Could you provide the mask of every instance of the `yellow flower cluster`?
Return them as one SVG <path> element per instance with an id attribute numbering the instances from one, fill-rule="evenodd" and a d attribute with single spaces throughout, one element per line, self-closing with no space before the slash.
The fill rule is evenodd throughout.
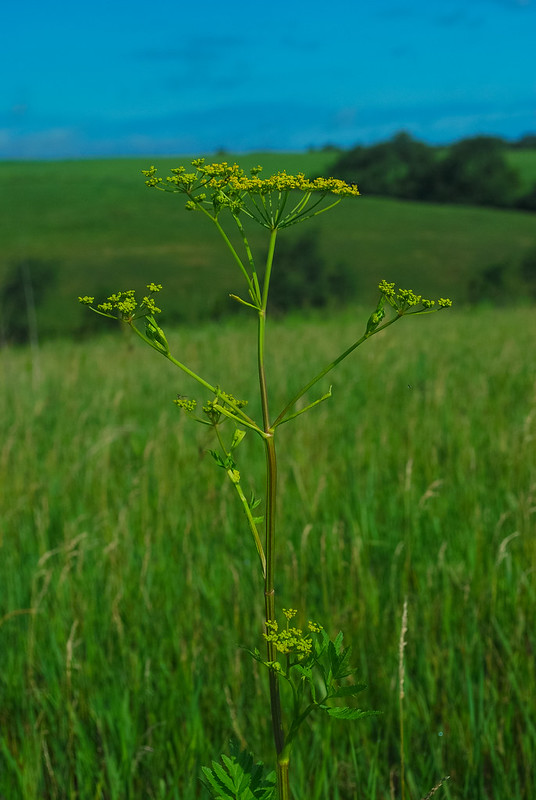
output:
<path id="1" fill-rule="evenodd" d="M 289 622 L 298 612 L 294 609 L 283 609 L 283 613 L 287 620 L 287 625 L 283 630 L 279 630 L 278 622 L 274 620 L 266 622 L 267 632 L 263 635 L 267 641 L 274 644 L 278 652 L 284 655 L 295 654 L 299 662 L 311 653 L 312 649 L 312 641 L 309 634 L 304 635 L 301 629 L 289 626 Z M 318 633 L 322 630 L 322 626 L 315 622 L 309 621 L 308 626 L 309 631 Z"/>
<path id="2" fill-rule="evenodd" d="M 435 300 L 428 299 L 416 294 L 410 289 L 395 289 L 395 284 L 382 280 L 379 285 L 379 289 L 381 293 L 393 308 L 400 312 L 413 307 L 420 305 L 425 309 L 432 309 L 436 304 Z M 452 301 L 447 298 L 438 298 L 437 303 L 438 309 L 445 308 L 452 306 Z"/>
<path id="3" fill-rule="evenodd" d="M 231 165 L 226 162 L 205 164 L 203 158 L 192 161 L 196 173 L 187 173 L 185 167 L 174 168 L 166 179 L 168 190 L 182 192 L 189 194 L 197 189 L 207 188 L 216 192 L 224 192 L 231 199 L 244 194 L 255 195 L 266 195 L 275 192 L 282 193 L 294 190 L 311 193 L 333 194 L 341 198 L 359 196 L 359 191 L 356 185 L 347 183 L 339 179 L 318 177 L 311 181 L 302 173 L 293 176 L 282 170 L 267 178 L 259 178 L 260 166 L 253 168 L 249 177 L 236 163 Z M 164 188 L 162 178 L 156 176 L 156 168 L 152 166 L 147 170 L 141 170 L 147 179 L 146 184 L 151 187 Z M 206 198 L 195 195 L 198 200 Z"/>
<path id="4" fill-rule="evenodd" d="M 95 310 L 104 315 L 132 321 L 138 308 L 142 315 L 153 314 L 160 313 L 161 309 L 157 307 L 152 296 L 144 296 L 140 304 L 135 298 L 135 290 L 132 289 L 111 294 L 104 302 L 97 304 Z M 78 298 L 80 303 L 84 305 L 93 306 L 94 302 L 94 297 L 86 296 Z M 163 287 L 159 284 L 151 283 L 147 284 L 147 288 L 151 294 L 159 292 Z"/>

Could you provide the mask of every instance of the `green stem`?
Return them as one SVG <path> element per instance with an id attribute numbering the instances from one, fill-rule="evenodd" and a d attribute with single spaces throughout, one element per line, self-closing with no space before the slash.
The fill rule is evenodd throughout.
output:
<path id="1" fill-rule="evenodd" d="M 277 765 L 277 778 L 278 800 L 290 800 L 289 771 L 289 756 L 283 756 L 278 758 Z"/>
<path id="2" fill-rule="evenodd" d="M 251 291 L 252 281 L 241 259 L 220 223 L 216 215 L 210 214 L 207 209 L 203 208 L 199 203 L 198 208 L 213 222 L 224 241 L 245 278 L 249 288 Z"/>
<path id="3" fill-rule="evenodd" d="M 234 221 L 241 235 L 249 262 L 251 273 L 251 284 L 249 287 L 249 294 L 256 305 L 254 307 L 258 310 L 261 300 L 261 293 L 253 256 L 245 230 L 237 214 L 233 214 Z"/>
<path id="4" fill-rule="evenodd" d="M 254 539 L 256 548 L 261 562 L 261 567 L 264 578 L 266 575 L 266 559 L 255 521 L 251 512 L 250 506 L 240 484 L 240 480 L 235 477 L 233 470 L 228 469 L 227 473 L 238 495 L 247 518 L 249 527 Z M 217 424 L 213 426 L 222 451 L 226 458 L 230 455 L 225 446 Z"/>
<path id="5" fill-rule="evenodd" d="M 184 364 L 173 357 L 170 352 L 162 348 L 158 347 L 138 328 L 130 321 L 130 326 L 139 337 L 150 346 L 169 360 L 196 381 L 213 393 L 218 394 L 218 389 L 210 384 Z"/>
<path id="6" fill-rule="evenodd" d="M 263 576 L 265 579 L 266 573 L 266 560 L 262 545 L 254 519 L 246 497 L 245 496 L 240 484 L 232 480 L 233 484 L 239 497 L 246 515 L 251 532 L 254 538 L 256 548 L 260 559 Z"/>
<path id="7" fill-rule="evenodd" d="M 200 376 L 165 350 L 157 346 L 138 328 L 130 321 L 130 326 L 139 337 L 147 344 L 165 357 L 172 363 L 211 392 L 219 398 L 223 396 L 218 386 L 213 386 Z M 262 431 L 252 418 L 251 418 L 236 404 L 229 398 L 223 398 L 226 404 L 232 408 L 232 413 L 227 410 L 223 405 L 216 404 L 215 408 L 223 414 L 234 421 L 244 425 L 262 436 L 264 435 Z"/>
<path id="8" fill-rule="evenodd" d="M 261 307 L 259 311 L 258 334 L 258 378 L 263 420 L 266 464 L 266 499 L 265 530 L 266 538 L 265 545 L 266 567 L 264 590 L 266 623 L 276 619 L 275 607 L 275 591 L 274 580 L 276 541 L 275 517 L 276 513 L 277 473 L 277 460 L 273 429 L 270 424 L 265 367 L 265 346 L 266 312 L 270 278 L 277 233 L 277 228 L 271 232 L 265 272 Z M 272 727 L 277 758 L 277 769 L 279 793 L 280 800 L 286 800 L 290 798 L 288 779 L 288 756 L 282 757 L 285 745 L 278 675 L 271 669 L 269 675 L 269 684 Z M 267 642 L 267 661 L 274 661 L 278 658 L 274 642 Z"/>

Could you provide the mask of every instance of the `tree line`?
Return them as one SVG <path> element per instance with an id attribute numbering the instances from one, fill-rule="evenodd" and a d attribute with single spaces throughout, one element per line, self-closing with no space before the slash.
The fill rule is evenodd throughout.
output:
<path id="1" fill-rule="evenodd" d="M 329 170 L 330 175 L 358 185 L 363 195 L 379 195 L 418 201 L 476 205 L 536 211 L 536 182 L 528 192 L 523 188 L 519 173 L 508 163 L 507 154 L 509 149 L 536 149 L 536 135 L 526 135 L 514 145 L 493 136 L 480 136 L 464 139 L 448 147 L 430 146 L 402 132 L 387 141 L 371 146 L 357 146 L 342 153 Z"/>

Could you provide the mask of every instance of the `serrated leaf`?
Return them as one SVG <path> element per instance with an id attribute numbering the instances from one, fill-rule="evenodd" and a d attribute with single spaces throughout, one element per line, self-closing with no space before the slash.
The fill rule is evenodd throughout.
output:
<path id="1" fill-rule="evenodd" d="M 342 631 L 339 631 L 334 641 L 333 642 L 334 647 L 337 652 L 340 650 L 343 641 L 344 635 Z"/>
<path id="2" fill-rule="evenodd" d="M 338 663 L 333 666 L 333 677 L 336 679 L 347 677 L 355 671 L 348 663 L 351 655 L 351 647 L 347 647 L 338 657 Z"/>
<path id="3" fill-rule="evenodd" d="M 328 656 L 330 667 L 333 670 L 338 664 L 338 655 L 335 647 L 333 642 L 329 640 L 328 649 Z"/>
<path id="4" fill-rule="evenodd" d="M 352 720 L 359 719 L 371 716 L 377 716 L 382 712 L 372 711 L 362 711 L 362 710 L 349 707 L 334 707 L 320 706 L 332 717 L 341 720 Z"/>
<path id="5" fill-rule="evenodd" d="M 228 775 L 222 766 L 216 762 L 212 762 L 213 766 L 213 770 L 217 777 L 221 782 L 224 787 L 232 791 L 234 790 L 235 786 L 234 782 Z M 230 797 L 234 797 L 233 793 Z"/>
<path id="6" fill-rule="evenodd" d="M 242 763 L 237 762 L 235 758 L 222 754 L 221 758 L 231 778 L 233 791 L 237 797 L 241 796 L 243 792 L 249 785 L 251 781 L 251 768 L 254 760 L 247 754 Z"/>
<path id="7" fill-rule="evenodd" d="M 325 630 L 322 629 L 319 636 L 312 638 L 314 653 L 317 660 L 325 653 L 329 646 L 330 642 L 329 637 Z"/>
<path id="8" fill-rule="evenodd" d="M 274 800 L 275 790 L 275 773 L 271 772 L 265 776 L 262 761 L 254 764 L 253 757 L 247 750 L 240 751 L 237 745 L 231 742 L 231 756 L 221 755 L 223 766 L 216 762 L 212 762 L 212 770 L 206 767 L 202 767 L 202 782 L 210 792 L 214 800 Z"/>
<path id="9" fill-rule="evenodd" d="M 218 792 L 218 794 L 213 794 L 213 796 L 218 798 L 222 797 L 221 792 L 222 791 L 221 786 L 210 768 L 203 766 L 201 768 L 203 775 L 202 781 L 207 788 L 211 791 Z"/>
<path id="10" fill-rule="evenodd" d="M 351 696 L 351 697 L 355 696 L 367 688 L 367 685 L 363 683 L 354 684 L 340 687 L 334 692 L 329 696 L 333 698 L 338 698 Z"/>

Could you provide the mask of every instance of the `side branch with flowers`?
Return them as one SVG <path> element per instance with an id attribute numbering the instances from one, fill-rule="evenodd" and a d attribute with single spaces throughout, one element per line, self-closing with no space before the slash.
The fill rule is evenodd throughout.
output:
<path id="1" fill-rule="evenodd" d="M 261 179 L 261 167 L 255 167 L 248 176 L 237 164 L 220 163 L 206 164 L 203 158 L 192 161 L 193 172 L 179 166 L 164 180 L 157 176 L 155 166 L 143 172 L 150 188 L 185 195 L 187 211 L 203 214 L 217 229 L 245 283 L 245 296 L 231 295 L 234 300 L 257 314 L 257 377 L 262 419 L 256 421 L 244 411 L 248 404 L 192 370 L 172 354 L 165 334 L 157 321 L 159 310 L 154 297 L 162 288 L 160 284 L 147 283 L 148 293 L 139 301 L 133 290 L 119 291 L 99 303 L 86 296 L 78 299 L 98 314 L 125 321 L 143 341 L 178 367 L 210 395 L 198 414 L 196 400 L 181 396 L 174 400 L 179 409 L 199 423 L 213 427 L 217 448 L 210 451 L 217 465 L 224 470 L 235 489 L 255 545 L 264 582 L 265 658 L 257 648 L 248 652 L 268 670 L 271 720 L 275 750 L 277 796 L 282 800 L 290 799 L 289 768 L 291 749 L 301 724 L 316 709 L 338 719 L 357 719 L 372 714 L 342 703 L 353 699 L 366 687 L 358 682 L 344 682 L 354 672 L 349 665 L 350 649 L 342 647 L 342 633 L 331 640 L 319 624 L 310 621 L 307 634 L 289 624 L 298 612 L 283 609 L 286 626 L 280 630 L 276 614 L 275 578 L 277 471 L 276 435 L 278 426 L 296 418 L 331 397 L 331 386 L 317 398 L 306 395 L 362 343 L 403 317 L 430 313 L 451 306 L 450 299 L 431 300 L 382 280 L 378 300 L 362 332 L 342 353 L 322 368 L 274 415 L 269 407 L 265 360 L 266 329 L 270 286 L 278 231 L 316 217 L 338 205 L 344 199 L 359 197 L 358 187 L 333 178 L 307 179 L 302 173 L 295 176 L 282 172 Z M 249 768 L 251 774 L 244 784 L 249 787 L 247 796 L 267 800 L 275 792 L 269 778 L 263 778 L 249 757 L 235 754 L 204 770 L 204 782 L 214 797 L 240 797 L 239 792 L 231 793 L 233 781 L 240 782 Z M 264 502 L 245 493 L 235 453 L 248 432 L 255 433 L 263 443 L 266 467 Z M 268 248 L 261 273 L 247 235 L 248 225 L 257 224 L 267 230 Z M 281 681 L 289 688 L 291 701 L 283 714 L 280 691 Z M 237 230 L 242 244 L 238 250 L 229 238 L 229 225 Z M 229 424 L 232 430 L 226 434 L 223 425 Z M 296 406 L 305 397 L 303 408 Z"/>

